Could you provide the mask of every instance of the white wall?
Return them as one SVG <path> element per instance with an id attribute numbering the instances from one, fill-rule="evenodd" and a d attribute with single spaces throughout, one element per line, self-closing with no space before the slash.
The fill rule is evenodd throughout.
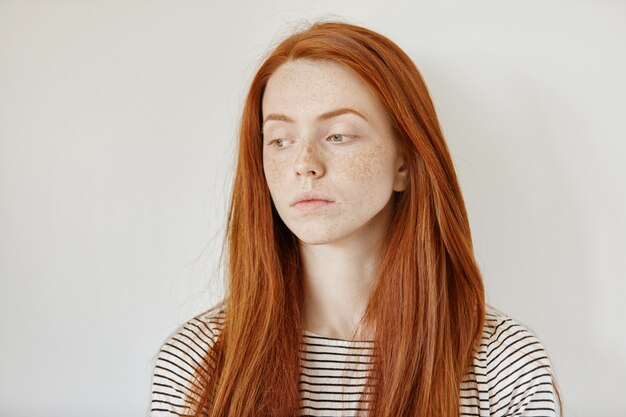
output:
<path id="1" fill-rule="evenodd" d="M 301 20 L 333 14 L 382 32 L 404 48 L 422 71 L 434 99 L 464 191 L 489 302 L 532 328 L 548 348 L 564 395 L 566 416 L 623 416 L 626 379 L 625 293 L 626 133 L 624 122 L 626 87 L 626 7 L 624 2 L 560 1 L 381 2 L 377 1 L 251 1 L 245 6 L 214 1 L 1 1 L 0 13 L 0 416 L 132 416 L 146 413 L 153 356 L 173 328 L 219 299 L 221 289 L 216 272 L 233 165 L 234 141 L 244 92 L 262 54 Z"/>

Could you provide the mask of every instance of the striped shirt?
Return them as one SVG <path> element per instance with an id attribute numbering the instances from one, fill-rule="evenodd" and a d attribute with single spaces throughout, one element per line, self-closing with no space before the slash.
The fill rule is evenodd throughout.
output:
<path id="1" fill-rule="evenodd" d="M 460 389 L 460 414 L 465 417 L 508 416 L 533 416 L 554 417 L 560 415 L 555 398 L 552 368 L 547 353 L 536 335 L 518 321 L 487 305 L 485 321 L 480 348 L 473 360 L 472 368 L 463 379 Z M 373 341 L 349 341 L 325 337 L 305 330 L 301 354 L 300 391 L 301 395 L 300 416 L 349 416 L 362 415 L 368 404 L 359 404 L 358 400 L 364 388 L 372 354 Z M 163 345 L 156 360 L 152 384 L 151 417 L 184 415 L 188 410 L 185 403 L 195 368 L 214 343 L 224 322 L 224 312 L 200 315 L 180 327 Z"/>

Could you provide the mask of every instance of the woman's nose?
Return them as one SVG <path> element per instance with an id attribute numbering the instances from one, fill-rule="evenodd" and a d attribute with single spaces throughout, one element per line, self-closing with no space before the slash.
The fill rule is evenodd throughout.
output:
<path id="1" fill-rule="evenodd" d="M 295 164 L 296 175 L 303 176 L 321 177 L 324 173 L 324 169 L 320 151 L 317 147 L 312 144 L 306 144 L 298 155 Z"/>

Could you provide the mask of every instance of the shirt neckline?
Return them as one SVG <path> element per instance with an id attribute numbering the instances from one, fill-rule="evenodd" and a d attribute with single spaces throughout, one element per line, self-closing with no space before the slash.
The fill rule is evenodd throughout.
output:
<path id="1" fill-rule="evenodd" d="M 314 339 L 318 343 L 330 346 L 338 346 L 361 347 L 370 347 L 375 343 L 369 340 L 363 341 L 349 340 L 334 338 L 326 336 L 321 335 L 304 329 L 304 335 Z"/>

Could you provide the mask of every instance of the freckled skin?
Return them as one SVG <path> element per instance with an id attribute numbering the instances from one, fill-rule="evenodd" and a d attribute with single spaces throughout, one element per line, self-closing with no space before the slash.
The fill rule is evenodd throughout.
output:
<path id="1" fill-rule="evenodd" d="M 281 218 L 287 226 L 303 243 L 312 245 L 327 244 L 342 245 L 379 237 L 387 227 L 390 216 L 390 201 L 393 191 L 403 191 L 406 187 L 407 176 L 404 162 L 392 138 L 389 120 L 381 103 L 365 83 L 350 69 L 334 62 L 297 60 L 284 63 L 269 79 L 262 102 L 263 117 L 271 113 L 284 114 L 294 119 L 294 123 L 271 120 L 264 125 L 263 162 L 265 177 L 274 203 Z M 309 213 L 302 213 L 289 205 L 298 192 L 316 190 L 329 196 L 335 203 Z M 366 116 L 367 122 L 355 115 L 346 114 L 324 121 L 315 120 L 318 115 L 342 107 L 354 108 Z M 329 138 L 336 134 L 347 135 L 345 143 L 331 142 Z M 282 148 L 268 142 L 277 138 L 284 139 Z"/>

